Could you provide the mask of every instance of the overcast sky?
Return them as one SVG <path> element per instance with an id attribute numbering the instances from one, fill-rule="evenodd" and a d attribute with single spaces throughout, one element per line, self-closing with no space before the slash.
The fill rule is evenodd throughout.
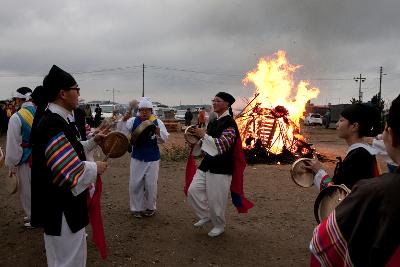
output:
<path id="1" fill-rule="evenodd" d="M 9 98 L 18 87 L 25 86 L 33 88 L 42 83 L 43 78 L 54 64 L 73 74 L 81 89 L 81 97 L 87 100 L 112 100 L 111 88 L 115 88 L 115 102 L 126 103 L 132 99 L 140 97 L 142 92 L 142 64 L 145 64 L 145 96 L 169 105 L 210 103 L 212 96 L 219 91 L 227 91 L 239 98 L 250 97 L 255 90 L 250 86 L 244 87 L 241 81 L 247 72 L 255 68 L 259 57 L 270 56 L 279 50 L 286 50 L 289 63 L 304 66 L 294 74 L 296 79 L 310 80 L 311 84 L 320 88 L 321 92 L 318 98 L 311 101 L 317 104 L 338 103 L 348 103 L 352 97 L 358 98 L 358 84 L 352 79 L 361 73 L 367 79 L 362 85 L 364 100 L 368 100 L 379 91 L 379 67 L 383 66 L 382 96 L 386 101 L 390 101 L 400 93 L 400 15 L 400 1 L 396 0 L 226 0 L 124 0 L 86 0 L 0 1 L 0 99 Z"/>

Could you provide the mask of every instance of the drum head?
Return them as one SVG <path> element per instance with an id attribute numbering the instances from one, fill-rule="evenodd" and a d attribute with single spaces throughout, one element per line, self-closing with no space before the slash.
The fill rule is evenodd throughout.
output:
<path id="1" fill-rule="evenodd" d="M 296 161 L 292 164 L 291 171 L 290 169 L 292 179 L 296 184 L 302 187 L 310 187 L 313 185 L 314 175 L 312 171 L 304 167 L 309 164 L 306 164 L 312 159 L 305 158 L 301 158 Z"/>
<path id="2" fill-rule="evenodd" d="M 6 191 L 10 194 L 13 194 L 17 192 L 19 187 L 19 178 L 14 174 L 10 175 L 12 176 L 7 175 L 5 181 L 5 187 Z"/>
<path id="3" fill-rule="evenodd" d="M 146 120 L 141 123 L 133 132 L 131 136 L 131 140 L 130 141 L 131 145 L 135 146 L 139 146 L 145 143 L 145 141 L 155 134 L 156 126 L 152 121 L 148 120 Z"/>
<path id="4" fill-rule="evenodd" d="M 117 158 L 122 156 L 127 152 L 129 144 L 128 138 L 121 132 L 115 131 L 108 134 L 101 145 L 102 150 L 105 155 L 109 155 L 110 158 Z"/>
<path id="5" fill-rule="evenodd" d="M 190 125 L 192 126 L 188 126 L 185 130 L 184 137 L 187 143 L 189 143 L 190 145 L 194 145 L 201 139 L 195 135 L 191 134 L 189 129 L 195 128 L 196 126 L 194 125 Z"/>
<path id="6" fill-rule="evenodd" d="M 346 186 L 342 184 L 343 185 L 332 185 L 327 187 L 320 192 L 315 202 L 314 207 L 314 214 L 317 222 L 319 223 L 327 217 L 336 207 L 351 191 Z"/>

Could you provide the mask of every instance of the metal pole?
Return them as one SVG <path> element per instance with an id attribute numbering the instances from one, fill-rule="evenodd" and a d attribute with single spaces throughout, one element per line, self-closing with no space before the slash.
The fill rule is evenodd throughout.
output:
<path id="1" fill-rule="evenodd" d="M 143 82 L 142 93 L 142 97 L 144 97 L 144 69 L 145 67 L 143 63 Z"/>
<path id="2" fill-rule="evenodd" d="M 357 82 L 359 82 L 359 101 L 361 104 L 362 100 L 362 94 L 361 87 L 361 83 L 365 81 L 366 79 L 364 76 L 363 78 L 361 73 L 359 77 L 354 77 L 353 79 Z"/>
<path id="3" fill-rule="evenodd" d="M 381 97 L 382 99 L 381 92 L 382 79 L 383 73 L 383 68 L 381 65 L 380 70 L 380 76 L 379 87 L 378 100 L 378 104 L 379 108 L 381 104 Z"/>
<path id="4" fill-rule="evenodd" d="M 113 112 L 115 109 L 115 101 L 114 92 L 114 88 L 112 89 L 113 101 Z"/>
<path id="5" fill-rule="evenodd" d="M 360 73 L 359 86 L 359 102 L 362 102 L 362 98 L 361 85 L 361 75 Z"/>

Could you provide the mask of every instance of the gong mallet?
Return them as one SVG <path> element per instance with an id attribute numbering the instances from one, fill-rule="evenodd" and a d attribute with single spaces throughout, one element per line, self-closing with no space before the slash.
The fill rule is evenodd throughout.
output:
<path id="1" fill-rule="evenodd" d="M 115 140 L 112 146 L 111 147 L 110 151 L 108 152 L 106 156 L 103 160 L 103 162 L 106 162 L 108 159 L 110 155 L 114 149 L 118 141 L 119 140 Z"/>

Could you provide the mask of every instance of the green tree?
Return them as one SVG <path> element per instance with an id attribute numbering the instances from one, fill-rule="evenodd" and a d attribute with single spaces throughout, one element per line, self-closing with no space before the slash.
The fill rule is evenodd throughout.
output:
<path id="1" fill-rule="evenodd" d="M 384 107 L 384 100 L 382 99 L 379 100 L 379 94 L 374 95 L 371 99 L 371 104 L 375 107 L 382 112 Z"/>
<path id="2" fill-rule="evenodd" d="M 376 108 L 379 113 L 379 121 L 376 126 L 376 129 L 380 132 L 382 132 L 384 128 L 384 118 L 383 113 L 384 105 L 384 101 L 383 99 L 379 99 L 379 94 L 377 94 L 372 97 L 370 102 L 372 105 L 372 106 Z"/>

